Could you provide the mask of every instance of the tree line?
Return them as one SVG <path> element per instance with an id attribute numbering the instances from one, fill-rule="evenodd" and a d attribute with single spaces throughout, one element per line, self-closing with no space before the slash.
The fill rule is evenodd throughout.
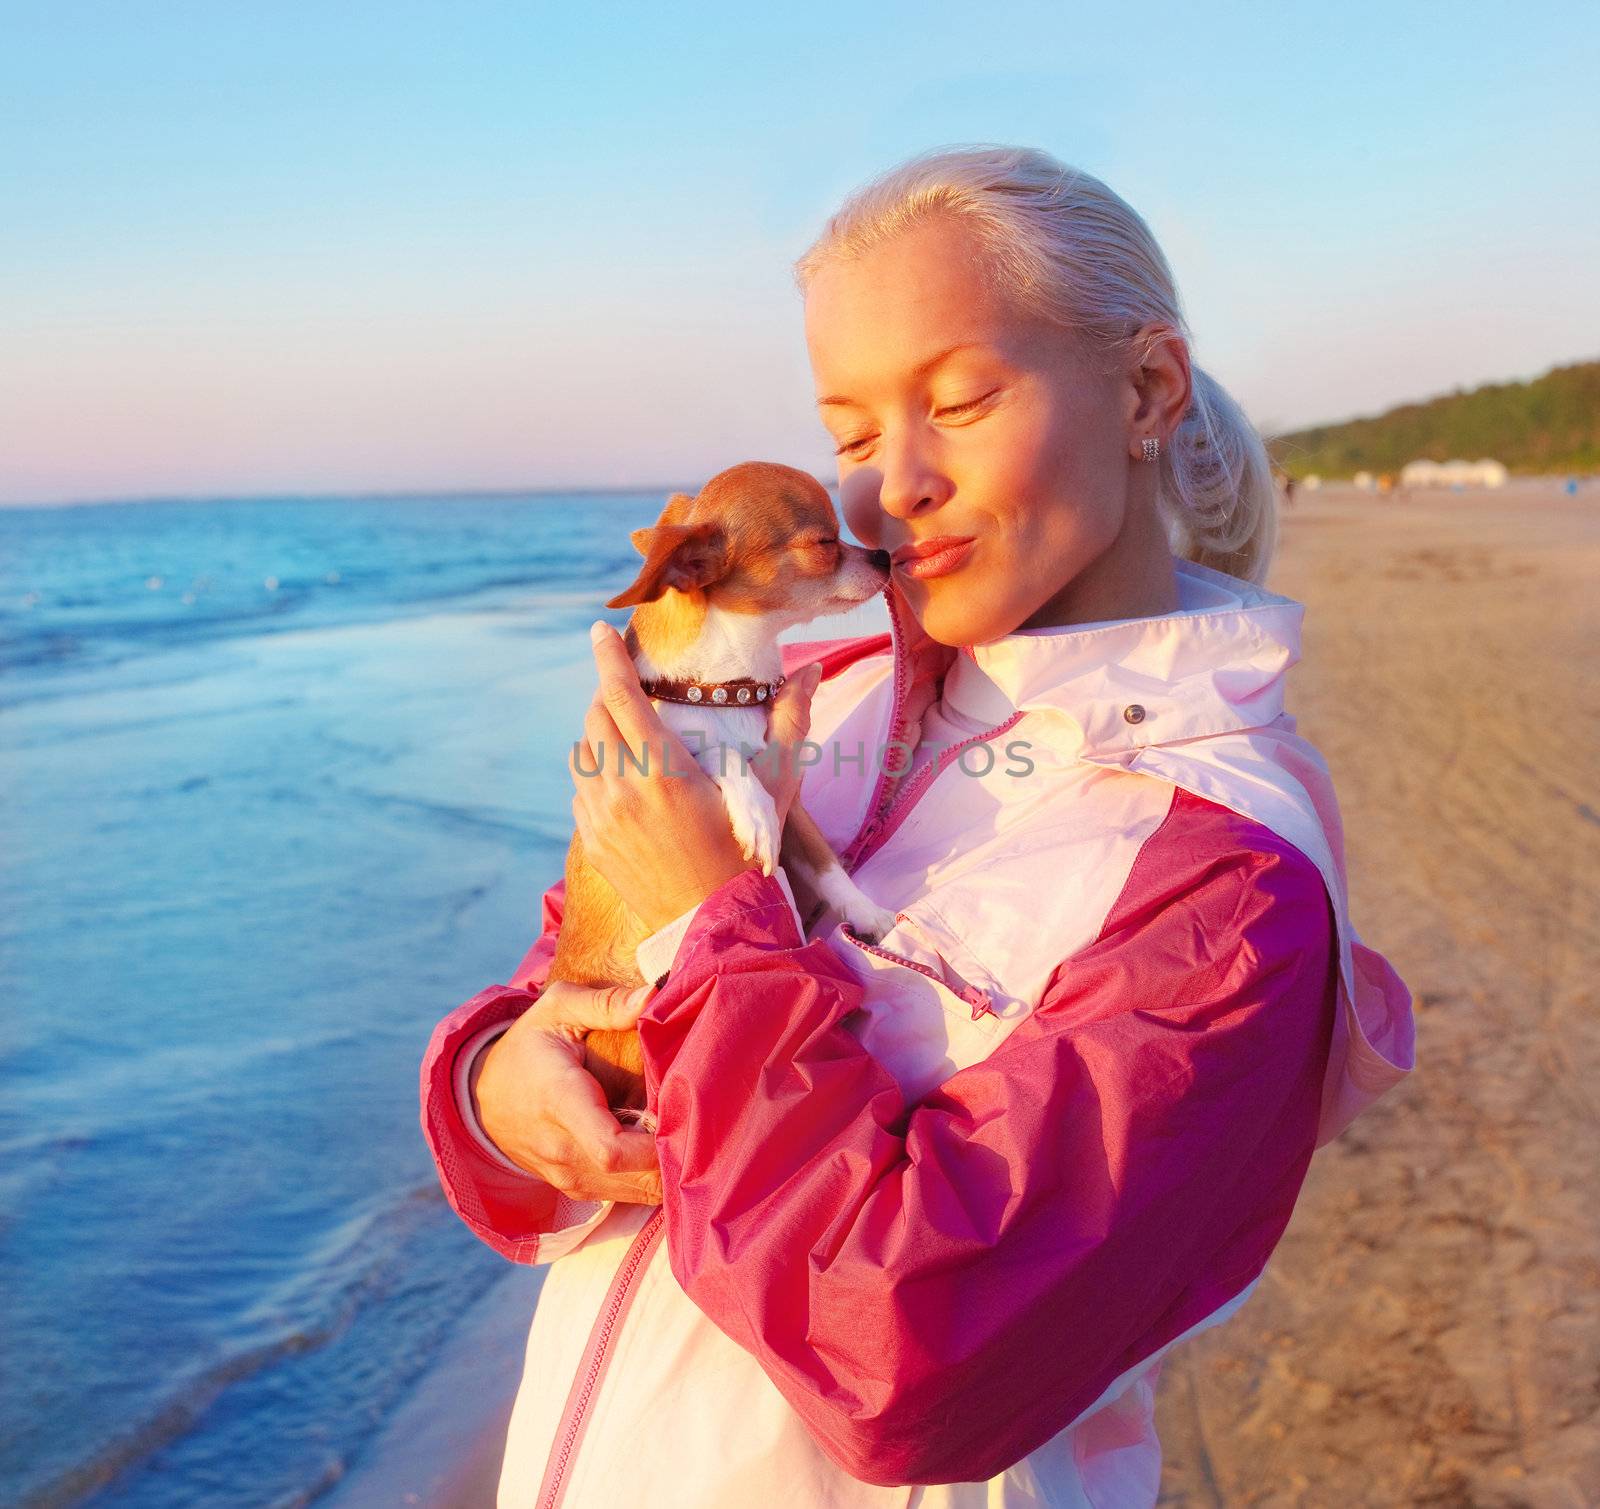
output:
<path id="1" fill-rule="evenodd" d="M 1312 427 L 1268 439 L 1274 462 L 1296 479 L 1315 474 L 1330 478 L 1348 477 L 1357 472 L 1394 473 L 1411 460 L 1496 459 L 1514 473 L 1533 474 L 1600 471 L 1600 360 L 1558 367 L 1532 381 L 1492 384 L 1394 408 L 1379 415 Z"/>

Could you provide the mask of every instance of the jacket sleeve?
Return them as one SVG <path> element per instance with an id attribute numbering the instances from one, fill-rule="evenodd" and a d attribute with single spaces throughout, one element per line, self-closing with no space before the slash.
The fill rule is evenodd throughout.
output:
<path id="1" fill-rule="evenodd" d="M 641 941 L 635 949 L 635 961 L 643 980 L 657 985 L 670 972 L 682 941 L 704 902 L 698 902 L 666 925 Z M 773 875 L 784 895 L 798 930 L 803 932 L 803 926 L 788 877 L 780 866 Z"/>
<path id="2" fill-rule="evenodd" d="M 533 1004 L 548 977 L 563 914 L 564 881 L 558 881 L 541 898 L 541 933 L 506 985 L 491 985 L 448 1015 L 435 1029 L 421 1065 L 421 1124 L 448 1203 L 479 1238 L 510 1260 L 529 1264 L 547 1262 L 574 1250 L 603 1223 L 615 1202 L 575 1201 L 516 1165 L 495 1147 L 476 1122 L 467 1085 L 472 1059 Z"/>
<path id="3" fill-rule="evenodd" d="M 1337 986 L 1332 911 L 1319 872 L 1287 845 L 1163 865 L 1134 901 L 1114 907 L 1097 940 L 1059 965 L 1034 1011 L 987 1058 L 956 1073 L 916 1105 L 843 1026 L 863 987 L 824 942 L 804 943 L 772 881 L 748 869 L 703 903 L 669 979 L 641 1019 L 648 1088 L 657 1111 L 670 1265 L 686 1292 L 727 1335 L 755 1356 L 827 1455 L 849 1474 L 876 1485 L 985 1481 L 1072 1424 L 1118 1376 L 1236 1296 L 1260 1271 L 1286 1224 L 1312 1152 Z"/>

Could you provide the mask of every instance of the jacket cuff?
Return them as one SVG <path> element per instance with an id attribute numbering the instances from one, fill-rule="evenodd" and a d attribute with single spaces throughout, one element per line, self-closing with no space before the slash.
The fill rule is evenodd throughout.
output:
<path id="1" fill-rule="evenodd" d="M 695 904 L 672 921 L 640 942 L 635 949 L 635 962 L 641 976 L 646 983 L 657 984 L 669 973 L 678 949 L 701 904 Z"/>
<path id="2" fill-rule="evenodd" d="M 659 965 L 662 953 L 655 941 L 673 934 L 673 949 L 663 966 L 652 974 L 640 964 L 646 981 L 657 985 L 665 974 L 677 974 L 690 966 L 695 957 L 728 942 L 742 940 L 769 947 L 794 948 L 805 942 L 804 926 L 788 880 L 780 866 L 770 877 L 754 866 L 727 880 L 698 904 L 640 945 L 641 952 L 649 946 L 648 962 Z"/>
<path id="3" fill-rule="evenodd" d="M 421 1123 L 448 1203 L 479 1238 L 509 1260 L 522 1263 L 547 1262 L 575 1246 L 609 1213 L 611 1202 L 576 1202 L 510 1161 L 486 1136 L 471 1109 L 470 1061 L 532 1004 L 529 992 L 495 985 L 447 1016 L 436 1028 L 421 1067 Z M 466 1088 L 465 1112 L 460 1093 Z"/>

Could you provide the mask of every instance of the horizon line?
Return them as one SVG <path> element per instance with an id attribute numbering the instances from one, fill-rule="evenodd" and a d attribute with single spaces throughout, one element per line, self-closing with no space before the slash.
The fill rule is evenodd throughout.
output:
<path id="1" fill-rule="evenodd" d="M 469 498 L 644 494 L 699 491 L 694 483 L 625 485 L 538 485 L 526 487 L 423 487 L 396 489 L 359 489 L 351 491 L 295 491 L 159 493 L 68 498 L 52 500 L 0 499 L 0 509 L 108 506 L 160 503 L 196 504 L 277 501 L 341 501 Z M 823 483 L 832 489 L 837 483 Z"/>
<path id="2" fill-rule="evenodd" d="M 555 485 L 546 484 L 524 487 L 425 487 L 344 491 L 189 493 L 160 493 L 67 498 L 54 500 L 0 499 L 0 509 L 110 506 L 161 503 L 229 503 L 233 502 L 337 500 L 341 501 L 452 498 L 528 497 L 644 493 L 698 492 L 699 488 L 689 483 L 600 486 L 593 484 Z M 1527 378 L 1515 377 L 1480 382 L 1470 388 L 1462 386 L 1395 403 L 1382 410 L 1288 427 L 1255 426 L 1263 442 L 1269 446 L 1277 441 L 1382 418 L 1392 413 L 1489 388 L 1527 386 L 1566 368 L 1590 365 L 1600 360 L 1600 356 L 1554 361 Z M 831 493 L 837 490 L 837 482 L 817 478 Z"/>

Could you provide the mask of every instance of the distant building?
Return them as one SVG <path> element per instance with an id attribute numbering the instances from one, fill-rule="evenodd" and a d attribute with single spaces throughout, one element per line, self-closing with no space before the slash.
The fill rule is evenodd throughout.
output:
<path id="1" fill-rule="evenodd" d="M 1403 467 L 1400 474 L 1400 482 L 1403 487 L 1474 487 L 1497 488 L 1505 485 L 1509 475 L 1506 467 L 1497 461 L 1486 459 L 1476 461 L 1452 460 L 1441 463 L 1426 459 L 1417 459 Z"/>

